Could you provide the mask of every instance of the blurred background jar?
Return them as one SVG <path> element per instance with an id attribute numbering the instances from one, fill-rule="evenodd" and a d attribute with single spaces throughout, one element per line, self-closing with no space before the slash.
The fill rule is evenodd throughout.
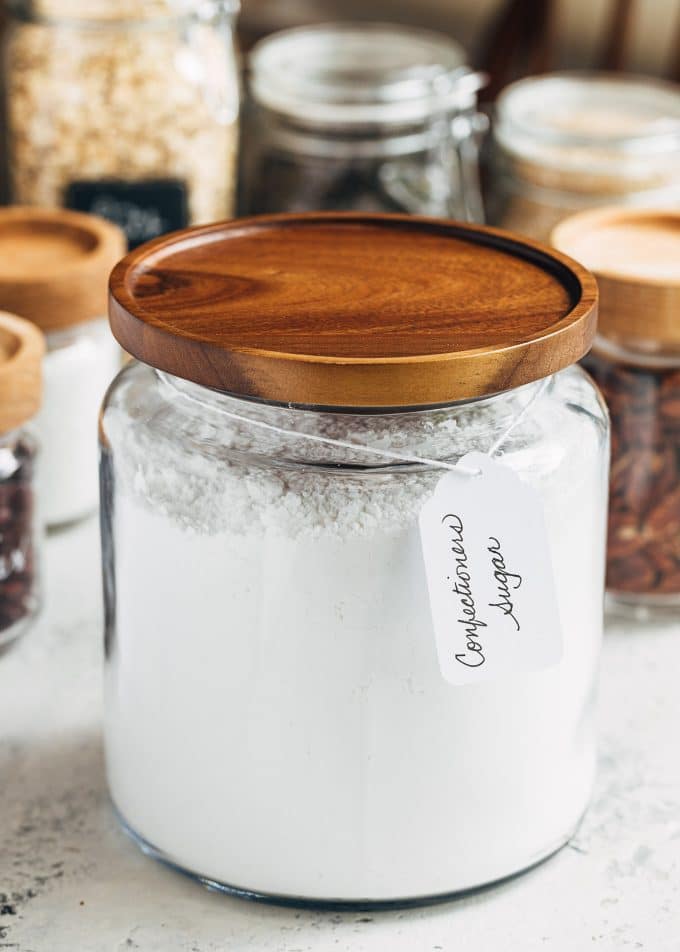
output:
<path id="1" fill-rule="evenodd" d="M 498 98 L 494 131 L 494 181 L 488 208 L 491 222 L 545 242 L 559 220 L 584 208 L 613 204 L 680 208 L 680 86 L 672 83 L 603 73 L 557 73 L 522 80 L 509 86 Z"/>
<path id="2" fill-rule="evenodd" d="M 487 120 L 476 111 L 477 94 L 484 79 L 468 67 L 464 50 L 451 39 L 432 32 L 384 24 L 329 23 L 280 32 L 256 44 L 249 61 L 252 106 L 241 173 L 240 213 L 322 210 L 404 211 L 480 221 L 483 217 L 478 175 L 478 140 Z"/>
<path id="3" fill-rule="evenodd" d="M 73 211 L 11 207 L 0 209 L 0 306 L 34 322 L 46 335 L 47 353 L 44 362 L 44 401 L 36 423 L 42 447 L 41 511 L 49 527 L 67 524 L 94 512 L 98 501 L 97 419 L 100 403 L 110 382 L 121 367 L 122 352 L 110 332 L 106 316 L 108 275 L 125 250 L 125 237 L 121 230 L 106 220 Z"/>
<path id="4" fill-rule="evenodd" d="M 36 515 L 35 468 L 38 446 L 32 422 L 40 406 L 42 385 L 41 370 L 44 342 L 41 334 L 32 324 L 15 316 L 2 312 L 0 316 L 0 647 L 4 647 L 24 632 L 38 613 L 40 605 L 38 555 L 40 526 Z"/>
<path id="5" fill-rule="evenodd" d="M 611 610 L 644 617 L 676 617 L 680 606 L 680 211 L 635 210 L 611 207 L 572 216 L 555 229 L 552 238 L 554 246 L 580 260 L 596 274 L 600 290 L 599 333 L 592 352 L 584 363 L 603 391 L 612 416 L 612 453 L 607 574 L 607 591 Z"/>
<path id="6" fill-rule="evenodd" d="M 118 0 L 7 0 L 11 18 L 6 37 L 7 146 L 10 200 L 24 205 L 63 206 L 103 215 L 122 226 L 132 247 L 169 230 L 229 216 L 233 209 L 239 99 L 237 67 L 232 28 L 239 0 Z"/>

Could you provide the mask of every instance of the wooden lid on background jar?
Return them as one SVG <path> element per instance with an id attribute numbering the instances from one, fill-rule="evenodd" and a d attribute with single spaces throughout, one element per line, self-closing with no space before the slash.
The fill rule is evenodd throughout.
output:
<path id="1" fill-rule="evenodd" d="M 119 263 L 111 277 L 110 318 L 113 332 L 124 349 L 145 363 L 188 380 L 238 396 L 321 407 L 411 407 L 444 404 L 499 392 L 543 378 L 576 362 L 589 350 L 595 332 L 597 290 L 593 277 L 577 263 L 538 244 L 492 229 L 406 215 L 316 213 L 259 217 L 209 225 L 165 236 L 138 248 Z"/>
<path id="2" fill-rule="evenodd" d="M 108 277 L 115 263 L 126 253 L 126 242 L 123 232 L 115 225 L 99 217 L 63 209 L 16 207 L 0 208 L 0 308 L 16 313 L 35 323 L 45 332 L 59 330 L 106 315 Z"/>
<path id="3" fill-rule="evenodd" d="M 40 407 L 42 398 L 42 361 L 45 349 L 45 342 L 42 333 L 30 322 L 8 313 L 0 312 L 0 434 L 4 434 L 22 425 L 34 417 Z"/>
<path id="4" fill-rule="evenodd" d="M 554 247 L 580 261 L 596 275 L 600 292 L 599 335 L 608 340 L 652 353 L 667 350 L 677 352 L 680 348 L 680 211 L 610 207 L 579 213 L 564 220 L 552 231 L 551 242 Z"/>

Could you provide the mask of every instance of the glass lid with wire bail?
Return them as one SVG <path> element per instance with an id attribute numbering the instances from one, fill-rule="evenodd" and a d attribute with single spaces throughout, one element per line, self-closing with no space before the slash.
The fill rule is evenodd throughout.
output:
<path id="1" fill-rule="evenodd" d="M 433 32 L 380 23 L 331 23 L 282 31 L 259 42 L 250 56 L 250 89 L 256 107 L 251 131 L 260 163 L 244 191 L 245 211 L 278 211 L 353 208 L 447 214 L 479 221 L 483 215 L 477 175 L 477 144 L 486 122 L 476 109 L 477 95 L 486 78 L 470 69 L 464 49 L 451 38 Z M 265 168 L 278 169 L 279 185 L 267 189 Z M 294 187 L 310 175 L 320 181 L 308 182 L 307 194 Z"/>

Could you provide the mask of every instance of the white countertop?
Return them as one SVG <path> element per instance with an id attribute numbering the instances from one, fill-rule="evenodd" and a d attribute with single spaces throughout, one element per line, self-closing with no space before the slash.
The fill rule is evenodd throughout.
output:
<path id="1" fill-rule="evenodd" d="M 447 904 L 413 911 L 347 914 L 291 911 L 216 895 L 143 856 L 118 828 L 107 801 L 100 732 L 100 674 L 101 618 L 97 523 L 93 521 L 49 539 L 47 547 L 47 604 L 42 620 L 20 643 L 0 657 L 0 948 L 25 952 L 176 952 L 259 950 L 263 952 L 419 952 L 424 949 L 463 952 L 579 952 L 586 949 L 679 952 L 680 943 L 680 625 L 656 629 L 618 626 L 607 631 L 600 697 L 601 762 L 594 802 L 575 840 L 552 859 L 513 881 Z"/>

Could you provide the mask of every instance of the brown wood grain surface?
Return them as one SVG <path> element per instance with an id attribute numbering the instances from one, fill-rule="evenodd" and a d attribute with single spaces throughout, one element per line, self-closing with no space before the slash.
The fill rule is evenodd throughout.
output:
<path id="1" fill-rule="evenodd" d="M 224 391 L 271 400 L 329 406 L 399 406 L 443 403 L 490 393 L 541 378 L 576 361 L 588 350 L 595 328 L 596 285 L 582 267 L 540 246 L 490 229 L 415 217 L 327 213 L 268 217 L 207 226 L 159 239 L 133 252 L 112 272 L 110 311 L 113 330 L 125 350 L 152 366 Z"/>
<path id="2" fill-rule="evenodd" d="M 0 435 L 19 427 L 34 417 L 40 407 L 42 395 L 42 363 L 45 347 L 43 335 L 32 323 L 0 310 Z"/>
<path id="3" fill-rule="evenodd" d="M 115 225 L 99 217 L 69 210 L 11 206 L 0 209 L 0 308 L 30 319 L 46 332 L 62 329 L 104 315 L 106 311 L 108 277 L 112 268 L 126 251 L 126 241 L 123 232 Z"/>
<path id="4" fill-rule="evenodd" d="M 552 231 L 551 242 L 556 248 L 577 258 L 593 271 L 597 278 L 600 292 L 600 335 L 628 346 L 641 347 L 649 355 L 667 352 L 677 354 L 680 342 L 680 212 L 671 210 L 653 210 L 622 207 L 583 211 L 567 218 Z"/>

